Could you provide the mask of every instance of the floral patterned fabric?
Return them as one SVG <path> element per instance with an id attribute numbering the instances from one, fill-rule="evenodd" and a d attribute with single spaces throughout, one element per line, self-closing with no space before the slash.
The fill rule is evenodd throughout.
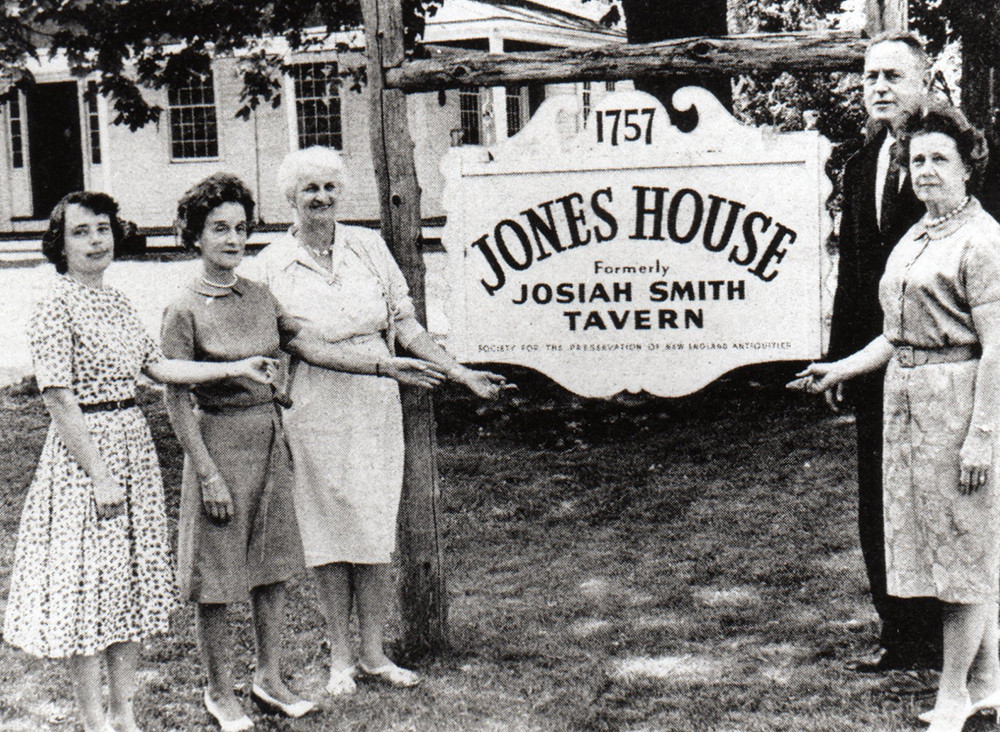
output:
<path id="1" fill-rule="evenodd" d="M 175 600 L 158 459 L 146 421 L 137 406 L 126 409 L 83 414 L 91 437 L 113 477 L 126 487 L 126 512 L 112 519 L 98 520 L 91 479 L 69 454 L 54 424 L 50 425 L 39 462 L 22 511 L 4 626 L 4 640 L 34 655 L 55 658 L 98 653 L 114 643 L 136 640 L 168 629 L 168 615 Z M 39 388 L 70 387 L 82 404 L 134 397 L 139 370 L 163 357 L 124 295 L 111 288 L 91 289 L 62 276 L 35 310 L 28 329 Z"/>
<path id="2" fill-rule="evenodd" d="M 1000 531 L 995 477 L 979 490 L 966 496 L 958 492 L 959 452 L 966 437 L 972 412 L 978 360 L 903 368 L 893 361 L 886 374 L 883 476 L 886 558 L 889 594 L 902 597 L 934 596 L 951 603 L 982 602 L 996 597 L 1000 586 Z"/>
<path id="3" fill-rule="evenodd" d="M 975 396 L 978 360 L 903 368 L 894 358 L 888 366 L 885 382 L 883 484 L 888 594 L 903 597 L 933 596 L 950 603 L 978 603 L 997 598 L 1000 585 L 1000 506 L 996 463 L 987 484 L 969 496 L 959 493 L 960 451 L 970 426 Z M 892 252 L 880 285 L 880 300 L 885 316 L 885 335 L 894 345 L 936 348 L 978 344 L 972 308 L 1000 299 L 1000 226 L 973 200 L 963 212 L 942 226 L 929 230 L 923 220 L 914 226 Z"/>

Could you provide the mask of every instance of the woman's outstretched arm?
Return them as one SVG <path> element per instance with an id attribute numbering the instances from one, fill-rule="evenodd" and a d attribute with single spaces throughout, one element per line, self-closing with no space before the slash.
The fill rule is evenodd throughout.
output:
<path id="1" fill-rule="evenodd" d="M 838 361 L 827 363 L 814 363 L 796 375 L 800 379 L 808 379 L 806 389 L 815 393 L 823 392 L 860 375 L 875 371 L 887 365 L 893 354 L 895 348 L 883 335 L 879 335 L 862 349 Z"/>
<path id="2" fill-rule="evenodd" d="M 272 383 L 278 371 L 278 364 L 276 360 L 262 356 L 256 356 L 238 361 L 228 362 L 211 362 L 165 359 L 150 363 L 144 368 L 144 372 L 157 382 L 169 384 L 197 384 L 233 378 L 246 377 L 265 384 Z"/>
<path id="3" fill-rule="evenodd" d="M 350 373 L 383 376 L 395 379 L 400 383 L 432 389 L 446 379 L 444 371 L 435 364 L 425 360 L 401 357 L 390 357 L 356 353 L 324 340 L 305 326 L 285 347 L 288 352 L 313 365 L 333 370 Z"/>

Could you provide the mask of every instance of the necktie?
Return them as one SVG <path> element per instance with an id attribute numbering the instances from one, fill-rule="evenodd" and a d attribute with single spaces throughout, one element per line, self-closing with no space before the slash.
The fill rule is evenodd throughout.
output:
<path id="1" fill-rule="evenodd" d="M 880 230 L 884 232 L 891 224 L 896 206 L 899 200 L 899 184 L 904 173 L 902 155 L 902 146 L 895 140 L 890 146 L 889 155 L 890 159 L 884 186 L 881 193 L 881 213 L 879 223 Z"/>

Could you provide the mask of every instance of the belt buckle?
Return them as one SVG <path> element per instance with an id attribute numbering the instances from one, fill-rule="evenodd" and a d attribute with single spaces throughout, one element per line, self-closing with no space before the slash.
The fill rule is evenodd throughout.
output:
<path id="1" fill-rule="evenodd" d="M 916 366 L 915 354 L 913 346 L 901 346 L 897 348 L 897 359 L 901 367 L 906 368 L 912 368 Z"/>

